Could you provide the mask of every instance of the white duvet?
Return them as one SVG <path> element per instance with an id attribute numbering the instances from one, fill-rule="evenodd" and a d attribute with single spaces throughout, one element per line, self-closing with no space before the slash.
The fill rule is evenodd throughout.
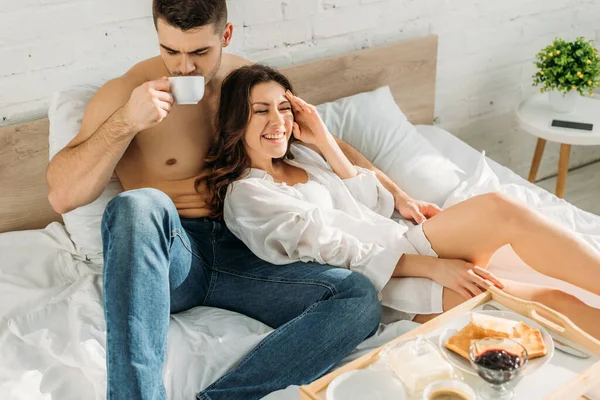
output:
<path id="1" fill-rule="evenodd" d="M 105 329 L 101 301 L 101 265 L 90 263 L 78 256 L 72 243 L 62 225 L 53 223 L 43 230 L 7 233 L 0 236 L 0 399 L 16 400 L 58 399 L 97 400 L 105 398 L 106 371 L 105 366 Z M 272 329 L 243 315 L 216 309 L 200 307 L 171 317 L 167 358 L 163 374 L 169 399 L 194 399 L 194 394 L 222 375 Z M 419 127 L 419 132 L 470 176 L 454 192 L 447 201 L 449 205 L 474 195 L 491 191 L 500 191 L 520 198 L 550 217 L 579 233 L 587 241 L 600 250 L 600 217 L 583 211 L 527 182 L 507 169 L 493 162 L 486 163 L 480 154 L 450 134 L 435 127 Z M 558 286 L 576 295 L 593 306 L 600 308 L 600 297 L 539 274 L 526 266 L 507 247 L 500 250 L 493 258 L 490 268 L 500 276 L 535 283 Z M 417 325 L 406 320 L 382 325 L 377 335 L 367 340 L 343 362 L 347 362 L 413 328 Z M 293 387 L 270 395 L 268 399 L 298 399 L 297 390 Z"/>

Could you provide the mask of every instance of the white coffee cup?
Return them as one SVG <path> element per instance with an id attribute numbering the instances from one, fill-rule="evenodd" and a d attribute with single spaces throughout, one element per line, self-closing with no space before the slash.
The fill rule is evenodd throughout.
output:
<path id="1" fill-rule="evenodd" d="M 456 380 L 441 380 L 443 381 L 431 382 L 425 389 L 423 396 L 423 400 L 433 400 L 446 398 L 447 399 L 476 400 L 476 395 L 472 388 L 464 382 Z"/>
<path id="2" fill-rule="evenodd" d="M 176 104 L 197 104 L 203 97 L 205 88 L 204 77 L 202 76 L 175 76 L 173 77 L 168 77 L 173 97 Z"/>

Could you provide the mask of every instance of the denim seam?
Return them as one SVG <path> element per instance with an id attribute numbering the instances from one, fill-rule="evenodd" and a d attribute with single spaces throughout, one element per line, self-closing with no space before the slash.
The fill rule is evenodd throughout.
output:
<path id="1" fill-rule="evenodd" d="M 177 236 L 181 241 L 183 245 L 190 254 L 191 254 L 203 262 L 203 258 L 194 252 L 187 244 L 183 238 L 181 233 L 176 229 L 172 231 L 171 237 L 174 238 Z"/>
<path id="2" fill-rule="evenodd" d="M 213 225 L 211 235 L 211 242 L 213 253 L 213 266 L 214 268 L 217 264 L 217 248 L 216 241 L 217 243 L 216 235 L 215 230 L 216 232 L 216 224 L 213 220 Z"/>
<path id="3" fill-rule="evenodd" d="M 337 293 L 335 286 L 334 286 L 322 281 L 299 280 L 287 279 L 276 279 L 260 277 L 247 274 L 243 274 L 227 270 L 220 269 L 220 264 L 215 264 L 214 271 L 225 274 L 236 276 L 241 278 L 274 283 L 290 284 L 294 284 L 311 285 L 320 286 L 324 287 L 330 291 L 334 297 Z"/>
<path id="4" fill-rule="evenodd" d="M 234 369 L 225 375 L 220 378 L 202 391 L 204 392 L 219 384 L 223 380 L 230 374 L 236 370 L 242 367 L 254 354 L 272 340 L 276 338 L 283 333 L 290 329 L 294 322 L 302 318 L 315 309 L 320 302 L 315 302 L 309 307 L 301 314 L 295 318 L 290 321 L 286 326 L 277 329 L 270 334 L 250 352 L 240 361 Z"/>
<path id="5" fill-rule="evenodd" d="M 114 398 L 113 393 L 113 387 L 111 384 L 111 380 L 109 375 L 107 373 L 107 399 Z M 113 357 L 112 352 L 108 352 L 108 346 L 106 347 L 107 353 L 107 364 L 110 363 L 110 359 Z M 109 320 L 109 316 L 108 307 L 103 307 L 106 321 Z M 110 207 L 106 207 L 105 212 L 108 220 L 111 216 L 109 208 Z M 106 293 L 106 281 L 107 280 L 103 279 L 103 293 Z M 107 229 L 107 235 L 109 235 L 109 243 L 112 243 L 112 240 L 110 240 L 110 230 Z M 109 328 L 106 324 L 106 337 L 109 333 Z M 103 296 L 106 302 L 108 302 L 109 298 Z"/>
<path id="6" fill-rule="evenodd" d="M 218 261 L 218 241 L 219 241 L 216 237 L 217 223 L 213 221 L 212 240 L 213 255 L 214 257 L 212 269 L 217 272 L 244 278 L 261 281 L 276 283 L 299 284 L 322 286 L 330 290 L 333 296 L 337 294 L 334 286 L 322 281 L 306 280 L 280 279 L 274 279 L 266 278 L 249 274 L 245 274 L 225 269 Z"/>
<path id="7" fill-rule="evenodd" d="M 313 285 L 325 287 L 330 291 L 332 295 L 336 295 L 337 293 L 335 286 L 334 286 L 322 281 L 306 280 L 280 279 L 273 279 L 261 277 L 256 276 L 248 274 L 244 274 L 228 270 L 223 267 L 217 260 L 217 240 L 213 237 L 212 241 L 214 258 L 213 270 L 220 273 L 231 275 L 243 278 L 274 283 L 293 284 Z"/>
<path id="8" fill-rule="evenodd" d="M 177 236 L 181 242 L 188 252 L 201 261 L 203 268 L 206 264 L 203 258 L 198 255 L 189 247 L 187 245 L 185 241 L 182 236 L 182 234 L 179 229 L 175 229 L 172 233 L 172 237 Z M 208 290 L 202 303 L 203 306 L 208 300 L 214 289 L 216 282 L 217 277 L 215 271 L 212 271 Z M 210 270 L 213 269 L 209 266 L 205 266 Z"/>
<path id="9" fill-rule="evenodd" d="M 211 277 L 208 289 L 207 288 L 207 293 L 203 301 L 203 305 L 208 303 L 214 291 L 215 285 L 216 287 L 216 282 L 218 278 L 218 272 L 214 271 L 211 273 Z"/>

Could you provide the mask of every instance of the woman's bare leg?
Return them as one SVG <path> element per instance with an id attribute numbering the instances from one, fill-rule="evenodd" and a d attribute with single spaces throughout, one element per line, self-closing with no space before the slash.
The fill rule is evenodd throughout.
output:
<path id="1" fill-rule="evenodd" d="M 453 206 L 426 221 L 423 226 L 424 232 L 436 253 L 443 258 L 459 258 L 483 267 L 487 265 L 493 253 L 502 246 L 510 244 L 519 257 L 530 266 L 543 274 L 572 283 L 593 293 L 600 294 L 600 254 L 570 231 L 546 218 L 531 208 L 502 194 L 492 193 L 471 198 Z"/>
<path id="2" fill-rule="evenodd" d="M 597 322 L 600 318 L 600 310 L 590 306 L 573 296 L 558 289 L 533 285 L 509 280 L 502 280 L 507 285 L 503 291 L 509 294 L 522 299 L 541 303 L 566 316 L 579 327 L 596 338 L 600 340 L 600 324 Z M 459 305 L 466 301 L 462 296 L 450 289 L 444 287 L 443 298 L 443 310 L 446 311 Z M 435 318 L 438 314 L 429 314 L 427 315 L 417 315 L 414 319 L 415 322 L 423 323 Z"/>

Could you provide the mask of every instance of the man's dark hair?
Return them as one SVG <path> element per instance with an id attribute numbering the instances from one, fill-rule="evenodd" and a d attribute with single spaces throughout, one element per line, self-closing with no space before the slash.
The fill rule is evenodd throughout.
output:
<path id="1" fill-rule="evenodd" d="M 227 21 L 227 9 L 226 0 L 153 0 L 153 15 L 155 28 L 159 17 L 170 25 L 185 31 L 209 25 L 214 24 L 216 30 L 224 28 Z"/>

